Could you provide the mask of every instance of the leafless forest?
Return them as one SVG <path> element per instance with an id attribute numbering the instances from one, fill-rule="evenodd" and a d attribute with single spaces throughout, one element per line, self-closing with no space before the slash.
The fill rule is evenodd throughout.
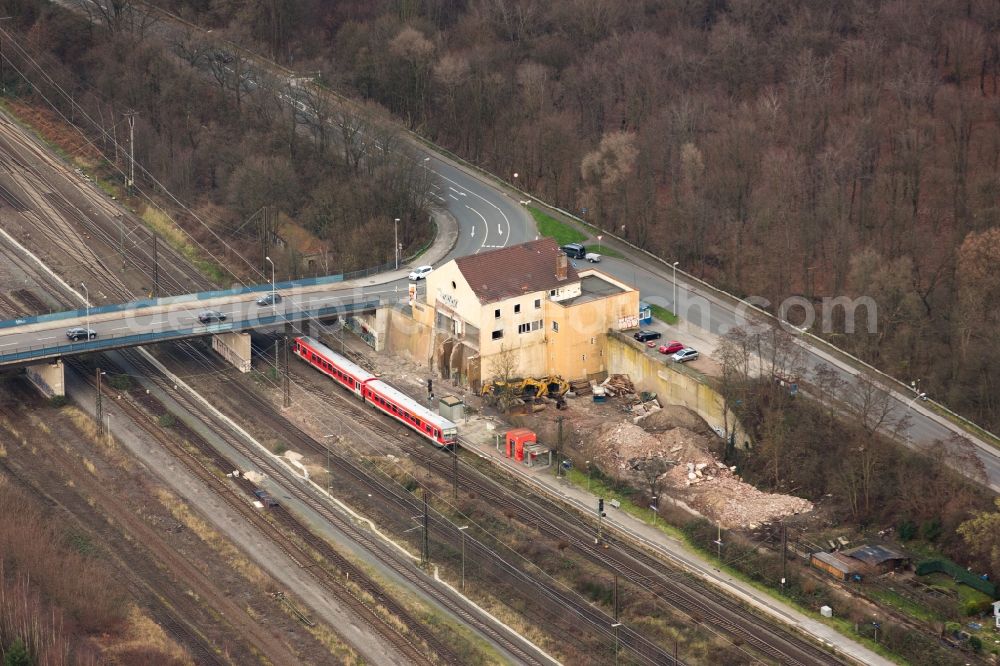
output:
<path id="1" fill-rule="evenodd" d="M 546 199 L 585 214 L 586 218 L 727 288 L 778 302 L 788 296 L 870 295 L 879 303 L 878 333 L 833 336 L 837 343 L 904 379 L 920 378 L 931 394 L 992 429 L 1000 426 L 1000 351 L 995 344 L 1000 290 L 998 208 L 1000 105 L 998 98 L 1000 5 L 990 0 L 853 1 L 830 3 L 739 0 L 640 1 L 598 0 L 417 0 L 293 1 L 161 0 L 161 5 L 221 30 L 300 70 L 319 70 L 339 87 L 379 103 L 428 137 L 499 174 Z"/>

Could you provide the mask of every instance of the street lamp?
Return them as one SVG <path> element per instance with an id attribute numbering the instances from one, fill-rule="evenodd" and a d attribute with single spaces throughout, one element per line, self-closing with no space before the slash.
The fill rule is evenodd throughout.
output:
<path id="1" fill-rule="evenodd" d="M 614 622 L 611 626 L 615 631 L 615 660 L 616 664 L 618 663 L 619 651 L 619 629 L 623 624 L 619 622 Z"/>
<path id="2" fill-rule="evenodd" d="M 274 263 L 269 256 L 265 256 L 266 261 L 270 263 L 272 270 L 272 297 L 271 302 L 272 306 L 276 306 L 276 293 L 275 272 L 275 268 Z"/>
<path id="3" fill-rule="evenodd" d="M 658 495 L 652 495 L 652 503 L 649 508 L 653 511 L 653 524 L 655 528 L 656 522 L 658 514 Z"/>
<path id="4" fill-rule="evenodd" d="M 678 315 L 679 311 L 677 304 L 677 289 L 676 272 L 679 261 L 672 262 L 673 274 L 673 302 L 672 304 L 675 316 Z"/>
<path id="5" fill-rule="evenodd" d="M 921 399 L 921 400 L 926 399 L 927 395 L 926 393 L 917 393 L 907 404 L 907 410 L 911 409 L 913 404 L 916 400 Z"/>
<path id="6" fill-rule="evenodd" d="M 601 235 L 597 235 L 598 247 L 598 253 L 602 252 L 601 251 L 601 243 L 603 236 Z"/>
<path id="7" fill-rule="evenodd" d="M 87 287 L 84 282 L 81 282 L 80 285 L 85 291 L 85 299 L 86 311 L 85 322 L 87 331 L 86 335 L 89 340 L 90 335 L 89 318 L 89 311 L 90 307 L 89 302 L 89 291 Z"/>
<path id="8" fill-rule="evenodd" d="M 588 486 L 587 487 L 589 493 L 591 489 L 591 470 L 590 465 L 591 461 L 586 459 L 585 463 L 587 467 L 588 482 Z"/>
<path id="9" fill-rule="evenodd" d="M 458 529 L 461 534 L 461 555 L 462 559 L 461 572 L 461 587 L 464 593 L 465 589 L 465 531 L 469 529 L 469 526 L 459 526 Z"/>
<path id="10" fill-rule="evenodd" d="M 399 266 L 399 253 L 398 230 L 398 223 L 400 222 L 400 218 L 394 218 L 394 237 L 395 259 L 395 269 L 398 270 Z"/>

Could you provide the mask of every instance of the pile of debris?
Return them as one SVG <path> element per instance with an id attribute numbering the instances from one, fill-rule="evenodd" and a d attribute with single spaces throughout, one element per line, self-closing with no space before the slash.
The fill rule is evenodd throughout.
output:
<path id="1" fill-rule="evenodd" d="M 605 389 L 605 393 L 610 396 L 626 396 L 631 394 L 635 394 L 635 388 L 628 375 L 624 374 L 611 374 L 599 385 Z"/>
<path id="2" fill-rule="evenodd" d="M 762 523 L 813 510 L 812 503 L 804 499 L 788 495 L 766 493 L 741 480 L 735 472 L 736 467 L 729 467 L 718 461 L 710 458 L 696 461 L 686 461 L 670 470 L 665 479 L 669 486 L 687 491 L 688 502 L 726 527 L 733 528 L 753 528 Z"/>

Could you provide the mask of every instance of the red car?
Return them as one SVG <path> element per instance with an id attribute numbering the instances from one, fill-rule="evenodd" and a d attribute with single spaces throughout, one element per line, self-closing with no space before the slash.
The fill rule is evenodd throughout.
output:
<path id="1" fill-rule="evenodd" d="M 669 355 L 677 352 L 684 348 L 683 344 L 677 341 L 671 341 L 664 345 L 661 345 L 658 350 L 662 354 Z"/>

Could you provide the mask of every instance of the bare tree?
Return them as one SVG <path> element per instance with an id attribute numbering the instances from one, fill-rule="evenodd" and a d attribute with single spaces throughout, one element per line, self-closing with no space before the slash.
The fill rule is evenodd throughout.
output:
<path id="1" fill-rule="evenodd" d="M 497 402 L 499 409 L 503 412 L 507 413 L 517 400 L 513 385 L 520 362 L 518 349 L 501 347 L 501 351 L 493 356 L 490 360 L 489 365 L 493 383 L 493 397 Z"/>

